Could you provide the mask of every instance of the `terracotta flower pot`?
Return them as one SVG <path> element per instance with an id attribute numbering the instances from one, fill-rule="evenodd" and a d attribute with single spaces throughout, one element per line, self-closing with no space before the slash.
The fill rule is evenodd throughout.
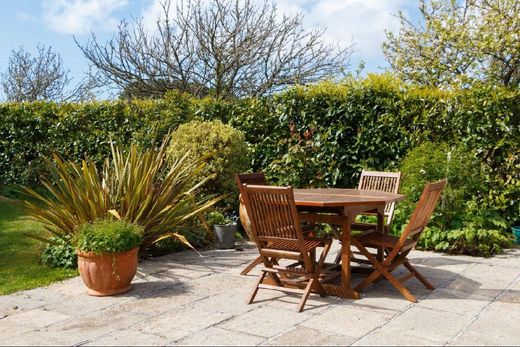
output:
<path id="1" fill-rule="evenodd" d="M 251 241 L 255 241 L 254 236 L 252 229 L 252 227 L 248 213 L 244 203 L 240 199 L 239 212 L 240 220 L 243 227 L 246 232 L 246 233 Z"/>
<path id="2" fill-rule="evenodd" d="M 122 253 L 105 253 L 98 255 L 91 252 L 84 252 L 77 250 L 78 260 L 78 268 L 81 276 L 87 288 L 87 294 L 95 296 L 106 296 L 126 293 L 132 289 L 131 282 L 137 271 L 138 254 L 139 246 L 133 249 Z"/>

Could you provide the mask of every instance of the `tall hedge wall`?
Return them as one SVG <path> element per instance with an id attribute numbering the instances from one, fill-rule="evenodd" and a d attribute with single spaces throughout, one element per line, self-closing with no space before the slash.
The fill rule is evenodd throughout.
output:
<path id="1" fill-rule="evenodd" d="M 444 91 L 407 86 L 386 75 L 373 75 L 358 81 L 348 80 L 339 84 L 325 83 L 306 87 L 297 87 L 268 98 L 225 101 L 206 99 L 200 100 L 173 93 L 158 101 L 143 100 L 66 104 L 44 103 L 0 104 L 0 183 L 34 183 L 41 170 L 41 158 L 54 151 L 67 158 L 78 159 L 86 155 L 95 160 L 100 160 L 108 154 L 107 142 L 111 139 L 121 142 L 135 141 L 147 146 L 169 130 L 191 119 L 220 119 L 243 131 L 252 151 L 251 169 L 264 170 L 272 180 L 297 186 L 354 186 L 361 168 L 384 170 L 396 169 L 403 157 L 409 149 L 426 140 L 454 143 L 459 142 L 471 149 L 487 166 L 487 179 L 482 193 L 508 213 L 519 218 L 520 211 L 520 91 L 484 86 L 466 90 Z"/>
<path id="2" fill-rule="evenodd" d="M 81 160 L 85 155 L 99 162 L 108 155 L 110 150 L 109 140 L 125 143 L 135 141 L 147 146 L 155 139 L 163 136 L 170 128 L 174 128 L 192 118 L 191 101 L 187 96 L 172 94 L 163 100 L 157 101 L 147 100 L 81 103 L 58 104 L 51 102 L 13 103 L 0 103 L 0 184 L 28 184 L 35 183 L 42 170 L 42 157 L 49 156 L 55 152 L 68 159 Z"/>

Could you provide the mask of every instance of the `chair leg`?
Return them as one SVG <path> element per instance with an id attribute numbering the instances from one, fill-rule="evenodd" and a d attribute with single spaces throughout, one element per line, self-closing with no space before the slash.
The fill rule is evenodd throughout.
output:
<path id="1" fill-rule="evenodd" d="M 421 274 L 410 264 L 408 260 L 404 260 L 403 264 L 410 272 L 414 274 L 414 275 L 427 289 L 432 290 L 434 289 L 434 286 Z"/>
<path id="2" fill-rule="evenodd" d="M 389 272 L 385 271 L 384 273 L 383 271 L 383 276 L 388 279 L 391 284 L 399 291 L 404 298 L 411 302 L 415 303 L 417 302 L 416 298 L 402 283 L 389 273 Z"/>
<path id="3" fill-rule="evenodd" d="M 385 266 L 381 263 L 360 243 L 356 240 L 353 240 L 354 245 L 358 248 L 363 255 L 370 261 L 375 269 L 373 273 L 372 273 L 359 285 L 355 289 L 359 291 L 365 288 L 370 284 L 375 281 L 381 276 L 384 276 L 407 300 L 415 303 L 417 301 L 414 295 L 398 280 L 389 272 Z"/>
<path id="4" fill-rule="evenodd" d="M 297 312 L 302 312 L 306 303 L 307 300 L 310 294 L 311 290 L 314 286 L 315 280 L 314 278 L 311 278 L 308 283 L 303 293 L 299 304 L 297 308 Z"/>
<path id="5" fill-rule="evenodd" d="M 252 292 L 246 303 L 249 304 L 251 304 L 254 300 L 257 294 L 259 289 L 259 285 L 261 284 L 265 277 L 267 273 L 267 272 L 262 271 L 262 272 L 259 276 L 255 284 Z"/>
<path id="6" fill-rule="evenodd" d="M 309 256 L 311 261 L 313 272 L 316 268 L 316 249 L 314 248 L 309 252 Z"/>
<path id="7" fill-rule="evenodd" d="M 341 257 L 341 252 L 338 252 L 334 261 L 334 264 L 338 265 L 339 263 L 340 265 Z"/>
<path id="8" fill-rule="evenodd" d="M 240 275 L 245 276 L 253 269 L 258 265 L 263 263 L 261 256 L 258 256 L 255 260 L 248 265 L 240 274 Z"/>
<path id="9" fill-rule="evenodd" d="M 322 297 L 327 297 L 327 294 L 323 286 L 318 279 L 315 282 L 314 287 L 316 291 L 317 291 L 321 298 Z"/>

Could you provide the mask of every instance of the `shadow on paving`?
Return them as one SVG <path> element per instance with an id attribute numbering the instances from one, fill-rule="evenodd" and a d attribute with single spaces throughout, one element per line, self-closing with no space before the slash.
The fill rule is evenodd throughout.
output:
<path id="1" fill-rule="evenodd" d="M 210 273 L 218 273 L 239 267 L 245 266 L 255 258 L 250 252 L 232 249 L 230 250 L 213 250 L 205 252 L 200 256 L 195 253 L 181 254 L 173 254 L 164 256 L 150 260 L 145 260 L 139 263 L 139 269 L 138 276 L 144 277 L 170 271 L 177 273 L 177 277 L 183 277 L 187 279 L 192 279 L 197 277 L 201 277 Z"/>
<path id="2" fill-rule="evenodd" d="M 405 285 L 418 300 L 448 300 L 452 299 L 457 300 L 465 299 L 470 300 L 488 300 L 496 298 L 503 293 L 505 288 L 498 289 L 482 288 L 482 283 L 477 280 L 466 277 L 463 273 L 451 271 L 440 267 L 479 264 L 481 263 L 477 261 L 470 261 L 440 257 L 431 257 L 427 258 L 417 258 L 411 259 L 412 265 L 431 282 L 436 289 L 443 289 L 431 291 L 426 288 L 415 278 L 406 281 Z M 406 303 L 409 303 L 391 283 L 385 277 L 361 292 L 361 299 L 358 301 L 349 301 L 357 306 L 380 310 L 385 309 L 380 306 L 365 305 L 363 298 L 377 299 L 402 300 Z M 352 288 L 361 283 L 366 276 L 359 273 L 352 273 Z M 409 273 L 408 270 L 402 266 L 391 272 L 397 279 Z M 520 291 L 514 290 L 507 290 L 508 298 L 520 298 Z M 339 285 L 341 279 L 337 278 L 334 283 Z"/>

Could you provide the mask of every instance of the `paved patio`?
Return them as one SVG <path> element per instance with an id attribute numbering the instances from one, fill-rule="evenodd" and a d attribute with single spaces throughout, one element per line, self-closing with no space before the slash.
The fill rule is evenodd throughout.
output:
<path id="1" fill-rule="evenodd" d="M 88 296 L 79 277 L 45 287 L 0 297 L 0 345 L 366 345 L 520 345 L 520 249 L 509 250 L 506 254 L 489 259 L 458 256 L 447 256 L 430 252 L 413 252 L 412 262 L 438 288 L 430 292 L 414 279 L 407 283 L 419 301 L 416 305 L 406 301 L 385 280 L 365 292 L 362 299 L 355 301 L 312 295 L 303 313 L 296 313 L 294 308 L 299 298 L 276 292 L 260 291 L 253 305 L 246 305 L 245 301 L 256 276 L 256 272 L 246 277 L 238 275 L 242 268 L 255 257 L 255 248 L 248 247 L 243 251 L 228 250 L 204 252 L 202 258 L 191 252 L 177 253 L 141 263 L 132 292 L 122 296 L 98 298 Z"/>

